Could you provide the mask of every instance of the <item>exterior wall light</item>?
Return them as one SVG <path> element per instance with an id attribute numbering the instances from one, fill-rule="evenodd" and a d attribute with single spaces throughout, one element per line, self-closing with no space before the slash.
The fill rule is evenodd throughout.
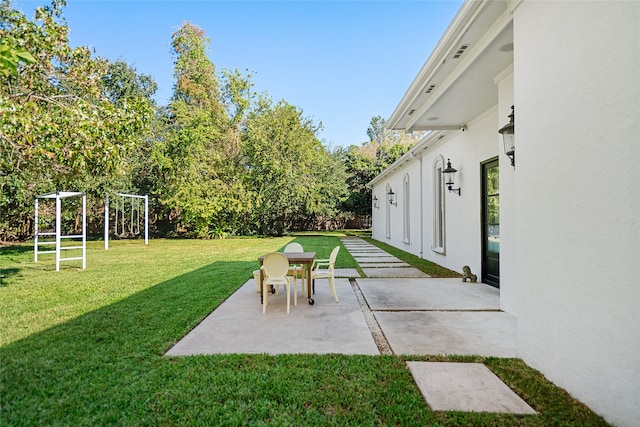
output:
<path id="1" fill-rule="evenodd" d="M 510 118 L 510 122 L 505 125 L 497 131 L 503 136 L 504 149 L 505 153 L 511 160 L 511 164 L 515 169 L 515 116 L 514 107 L 512 104 L 511 109 L 512 109 L 511 113 L 508 117 Z"/>
<path id="2" fill-rule="evenodd" d="M 379 208 L 379 201 L 377 197 L 377 196 L 374 195 L 372 201 L 373 199 L 373 207 L 375 208 Z"/>
<path id="3" fill-rule="evenodd" d="M 449 192 L 457 193 L 461 197 L 461 188 L 453 188 L 455 176 L 457 169 L 453 168 L 449 158 L 447 162 L 447 167 L 441 172 L 445 175 L 446 183 Z"/>
<path id="4" fill-rule="evenodd" d="M 392 188 L 389 188 L 389 190 L 387 194 L 389 202 L 392 205 L 397 206 L 397 200 L 394 204 L 394 197 L 395 193 L 393 192 Z"/>

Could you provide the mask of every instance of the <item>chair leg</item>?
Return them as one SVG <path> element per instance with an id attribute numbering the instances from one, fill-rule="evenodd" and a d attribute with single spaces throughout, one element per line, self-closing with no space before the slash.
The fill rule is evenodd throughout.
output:
<path id="1" fill-rule="evenodd" d="M 262 300 L 263 308 L 263 314 L 266 313 L 266 307 L 268 304 L 268 297 L 269 293 L 268 286 L 269 285 L 263 284 L 263 290 L 262 288 L 263 302 Z"/>
<path id="2" fill-rule="evenodd" d="M 290 284 L 289 284 L 285 285 L 285 286 L 287 294 L 287 314 L 291 313 L 290 312 Z"/>
<path id="3" fill-rule="evenodd" d="M 294 277 L 294 292 L 293 290 L 294 298 L 294 306 L 297 306 L 297 282 Z"/>
<path id="4" fill-rule="evenodd" d="M 334 297 L 337 303 L 338 302 L 339 302 L 335 285 L 334 277 L 332 276 L 331 275 L 328 279 L 330 287 L 331 292 Z"/>

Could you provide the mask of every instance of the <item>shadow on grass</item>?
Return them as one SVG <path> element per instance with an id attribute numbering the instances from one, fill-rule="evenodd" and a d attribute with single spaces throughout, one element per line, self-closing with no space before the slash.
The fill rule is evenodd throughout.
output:
<path id="1" fill-rule="evenodd" d="M 0 244 L 0 286 L 7 286 L 6 279 L 19 274 L 23 270 L 20 268 L 4 268 L 3 265 L 14 258 L 22 257 L 26 252 L 33 252 L 33 246 L 18 245 L 10 244 Z"/>
<path id="2" fill-rule="evenodd" d="M 243 425 L 251 424 L 324 425 L 334 423 L 352 425 L 382 420 L 383 424 L 425 425 L 426 407 L 402 361 L 396 358 L 332 355 L 221 355 L 169 358 L 161 355 L 248 280 L 255 266 L 255 262 L 217 262 L 166 281 L 126 298 L 0 348 L 0 395 L 2 400 L 1 425 Z M 420 411 L 405 412 L 408 405 Z M 256 299 L 256 311 L 261 309 Z"/>
<path id="3" fill-rule="evenodd" d="M 86 404 L 89 408 L 97 403 L 87 402 L 87 399 L 105 400 L 102 404 L 122 397 L 101 395 L 121 388 L 123 393 L 139 380 L 132 379 L 146 363 L 157 364 L 159 356 L 197 324 L 247 280 L 255 266 L 255 262 L 217 262 L 148 288 L 121 301 L 100 308 L 69 321 L 0 348 L 1 364 L 0 394 L 3 401 L 3 417 L 10 425 L 17 424 L 28 425 L 59 422 L 67 417 L 69 421 L 87 410 L 77 406 Z M 105 408 L 108 413 L 118 408 Z"/>

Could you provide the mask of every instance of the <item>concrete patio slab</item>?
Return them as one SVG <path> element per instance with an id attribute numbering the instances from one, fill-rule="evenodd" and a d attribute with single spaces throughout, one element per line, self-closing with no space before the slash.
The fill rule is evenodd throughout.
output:
<path id="1" fill-rule="evenodd" d="M 367 277 L 375 278 L 375 277 L 398 278 L 426 278 L 430 277 L 430 276 L 418 269 L 413 267 L 395 267 L 373 268 L 368 268 L 362 267 L 362 270 Z"/>
<path id="2" fill-rule="evenodd" d="M 360 275 L 357 270 L 358 269 L 352 268 L 337 268 L 334 270 L 334 274 L 336 278 L 343 278 L 360 277 Z"/>
<path id="3" fill-rule="evenodd" d="M 294 307 L 292 295 L 290 314 L 286 314 L 286 296 L 282 291 L 279 296 L 271 295 L 266 313 L 263 314 L 259 296 L 252 279 L 247 282 L 166 353 L 167 356 L 196 355 L 194 354 L 259 353 L 277 354 L 288 353 L 308 353 L 321 354 L 332 353 L 377 355 L 379 352 L 370 332 L 348 279 L 336 279 L 336 287 L 340 301 L 338 304 L 330 295 L 327 279 L 318 279 L 315 286 L 314 305 L 309 305 L 306 297 L 302 297 L 298 289 L 298 305 Z"/>
<path id="4" fill-rule="evenodd" d="M 482 363 L 413 362 L 406 362 L 428 406 L 435 411 L 455 411 L 476 412 L 507 413 L 520 415 L 535 414 L 537 413 Z"/>
<path id="5" fill-rule="evenodd" d="M 516 342 L 516 318 L 504 312 L 443 312 L 435 311 L 413 312 L 394 312 L 380 311 L 374 312 L 377 320 L 395 354 L 416 355 L 473 355 L 503 357 L 518 357 Z"/>
<path id="6" fill-rule="evenodd" d="M 500 310 L 500 297 L 499 290 L 488 285 L 480 283 L 464 283 L 459 279 L 438 278 L 390 280 L 386 279 L 362 278 L 357 281 L 372 310 L 475 310 Z M 363 272 L 368 275 L 367 270 L 363 268 Z"/>

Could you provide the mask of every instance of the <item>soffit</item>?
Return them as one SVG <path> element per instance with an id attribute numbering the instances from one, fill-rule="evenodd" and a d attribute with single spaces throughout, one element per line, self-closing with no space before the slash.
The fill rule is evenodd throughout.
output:
<path id="1" fill-rule="evenodd" d="M 447 32 L 423 67 L 389 120 L 387 125 L 393 129 L 403 129 L 407 131 L 414 131 L 448 129 L 458 129 L 498 103 L 498 88 L 493 79 L 513 62 L 513 32 L 512 19 L 505 2 L 497 1 L 487 2 L 472 2 L 465 4 Z"/>

